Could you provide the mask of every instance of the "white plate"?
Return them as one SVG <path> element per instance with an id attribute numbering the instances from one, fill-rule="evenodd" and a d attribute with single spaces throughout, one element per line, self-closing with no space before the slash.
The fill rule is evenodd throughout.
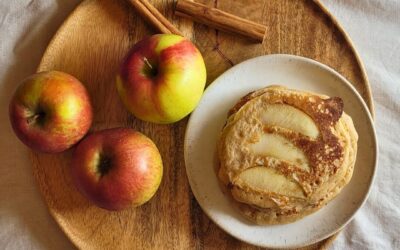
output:
<path id="1" fill-rule="evenodd" d="M 248 243 L 264 247 L 285 248 L 300 247 L 315 243 L 335 233 L 346 225 L 366 200 L 374 177 L 377 159 L 377 148 L 376 137 L 371 116 L 365 104 L 360 96 L 347 80 L 332 69 L 322 64 L 307 58 L 289 55 L 269 55 L 251 59 L 235 66 L 223 74 L 210 85 L 205 92 L 196 110 L 192 113 L 186 130 L 184 154 L 187 174 L 191 188 L 197 200 L 204 211 L 215 223 L 228 233 L 237 238 Z M 268 226 L 260 226 L 252 224 L 242 217 L 226 196 L 222 193 L 214 170 L 216 143 L 217 139 L 226 119 L 227 112 L 243 95 L 271 84 L 278 84 L 297 89 L 307 90 L 332 96 L 339 96 L 344 100 L 345 110 L 352 118 L 359 135 L 357 159 L 352 180 L 333 201 L 319 211 L 291 224 Z"/>

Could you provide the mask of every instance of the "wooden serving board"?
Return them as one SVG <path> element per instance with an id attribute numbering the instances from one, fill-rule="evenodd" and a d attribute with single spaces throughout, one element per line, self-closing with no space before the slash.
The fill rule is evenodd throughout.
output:
<path id="1" fill-rule="evenodd" d="M 144 37 L 155 33 L 125 0 L 86 0 L 81 3 L 60 28 L 46 50 L 37 71 L 52 70 L 60 70 L 74 75 L 85 84 L 91 96 L 94 107 L 94 124 L 92 130 L 111 127 L 124 126 L 139 130 L 154 140 L 162 155 L 164 164 L 164 177 L 159 190 L 153 199 L 145 205 L 120 212 L 110 212 L 97 208 L 80 195 L 71 182 L 69 171 L 69 164 L 71 160 L 71 150 L 61 154 L 49 155 L 32 152 L 33 172 L 50 212 L 65 233 L 78 248 L 87 249 L 237 249 L 251 249 L 255 247 L 239 241 L 226 234 L 207 218 L 197 203 L 190 190 L 186 176 L 183 155 L 183 144 L 187 118 L 173 125 L 156 125 L 137 120 L 125 110 L 117 95 L 115 84 L 115 76 L 122 58 L 131 46 Z M 335 20 L 317 1 L 305 0 L 244 0 L 232 1 L 228 0 L 198 1 L 255 21 L 268 26 L 268 34 L 263 44 L 254 43 L 241 37 L 220 32 L 202 25 L 173 16 L 173 0 L 153 0 L 154 5 L 188 37 L 197 45 L 204 57 L 208 73 L 208 84 L 230 67 L 247 59 L 265 54 L 280 53 L 300 55 L 314 59 L 332 67 L 352 82 L 373 112 L 372 100 L 370 90 L 364 69 L 349 39 Z M 310 247 L 316 249 L 327 247 L 334 237 Z"/>

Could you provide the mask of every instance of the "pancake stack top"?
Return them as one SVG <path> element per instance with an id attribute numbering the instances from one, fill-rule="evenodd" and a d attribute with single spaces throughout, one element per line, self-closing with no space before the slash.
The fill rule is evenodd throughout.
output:
<path id="1" fill-rule="evenodd" d="M 343 101 L 337 97 L 332 98 L 312 93 L 293 90 L 278 86 L 271 86 L 246 95 L 230 110 L 226 124 L 222 132 L 218 145 L 219 171 L 219 178 L 231 195 L 245 217 L 258 224 L 281 224 L 295 221 L 317 210 L 334 198 L 351 179 L 356 157 L 358 136 L 351 118 L 343 112 Z"/>

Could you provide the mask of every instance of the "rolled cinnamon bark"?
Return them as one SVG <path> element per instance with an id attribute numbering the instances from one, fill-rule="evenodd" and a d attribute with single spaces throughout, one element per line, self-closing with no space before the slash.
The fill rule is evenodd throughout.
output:
<path id="1" fill-rule="evenodd" d="M 232 33 L 236 33 L 247 37 L 257 41 L 262 42 L 266 33 L 266 26 L 245 19 L 220 10 L 215 8 L 212 8 L 202 4 L 190 1 L 184 0 L 178 0 L 176 5 L 175 12 L 176 15 L 184 17 L 189 18 L 195 21 L 212 27 L 220 30 Z"/>

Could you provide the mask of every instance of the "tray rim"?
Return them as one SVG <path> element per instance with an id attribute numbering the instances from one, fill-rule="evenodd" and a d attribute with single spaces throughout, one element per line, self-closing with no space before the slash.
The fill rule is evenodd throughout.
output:
<path id="1" fill-rule="evenodd" d="M 364 100 L 364 98 L 360 95 L 361 97 L 367 106 L 371 114 L 373 120 L 374 122 L 375 116 L 375 110 L 371 88 L 367 73 L 366 74 L 365 66 L 357 50 L 355 45 L 349 35 L 342 26 L 337 19 L 320 0 L 313 0 L 330 19 L 343 35 L 346 41 L 350 46 L 351 49 L 355 56 L 357 63 L 360 67 L 362 75 L 362 77 L 365 82 L 365 84 L 367 100 Z M 356 91 L 359 95 L 358 91 Z M 347 80 L 345 77 L 344 78 Z"/>

